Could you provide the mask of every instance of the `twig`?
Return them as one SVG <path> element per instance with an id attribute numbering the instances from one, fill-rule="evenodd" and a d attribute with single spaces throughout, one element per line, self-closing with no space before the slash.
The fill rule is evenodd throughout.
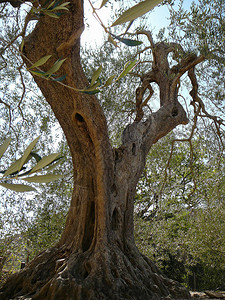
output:
<path id="1" fill-rule="evenodd" d="M 182 139 L 174 139 L 172 142 L 171 146 L 171 150 L 169 158 L 167 162 L 167 164 L 164 171 L 164 178 L 162 184 L 162 185 L 159 191 L 159 195 L 161 195 L 163 190 L 164 190 L 167 179 L 167 172 L 168 168 L 169 168 L 173 153 L 174 147 L 175 142 L 188 142 L 190 146 L 191 155 L 190 168 L 193 176 L 194 188 L 191 194 L 196 190 L 196 184 L 195 177 L 193 171 L 192 165 L 193 155 L 193 150 L 192 143 L 191 141 L 194 134 L 194 132 L 197 126 L 197 119 L 198 115 L 200 112 L 200 107 L 199 105 L 195 113 L 194 119 L 194 123 L 192 127 L 191 132 L 188 138 Z"/>
<path id="2" fill-rule="evenodd" d="M 96 8 L 95 8 L 90 0 L 88 0 L 89 3 L 92 9 L 92 13 L 98 22 L 103 28 L 107 34 L 111 34 L 110 33 L 109 31 L 103 23 L 101 19 L 96 11 Z"/>
<path id="3" fill-rule="evenodd" d="M 21 70 L 22 66 L 23 68 L 24 63 L 22 63 L 21 66 L 18 67 L 18 72 L 19 70 L 22 85 L 23 89 L 22 96 L 21 94 L 20 100 L 17 106 L 21 114 L 23 121 L 24 119 L 27 123 L 29 121 L 25 119 L 23 112 L 20 106 L 24 98 L 26 91 L 26 87 L 24 82 L 23 77 Z"/>
<path id="4" fill-rule="evenodd" d="M 220 138 L 221 144 L 223 144 L 223 143 L 220 131 L 220 127 L 221 125 L 225 125 L 223 121 L 217 117 L 210 114 L 206 111 L 205 106 L 205 105 L 201 99 L 198 95 L 198 85 L 196 76 L 194 70 L 194 68 L 193 68 L 189 70 L 188 75 L 191 81 L 193 88 L 190 93 L 193 99 L 193 102 L 198 103 L 201 110 L 201 111 L 205 114 L 200 116 L 202 117 L 206 117 L 213 120 L 215 125 L 218 137 Z"/>
<path id="5" fill-rule="evenodd" d="M 9 111 L 9 128 L 10 130 L 12 122 L 11 105 L 10 107 L 10 105 L 6 103 L 0 98 L 0 103 L 4 104 L 8 109 Z M 8 133 L 9 131 L 8 129 Z"/>

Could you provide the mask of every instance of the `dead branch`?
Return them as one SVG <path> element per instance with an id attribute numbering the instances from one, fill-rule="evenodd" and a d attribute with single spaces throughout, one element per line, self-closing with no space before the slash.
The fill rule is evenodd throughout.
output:
<path id="1" fill-rule="evenodd" d="M 198 103 L 200 108 L 203 113 L 203 115 L 199 113 L 199 116 L 204 117 L 206 117 L 212 120 L 214 120 L 213 121 L 215 125 L 217 134 L 221 142 L 221 144 L 223 144 L 220 128 L 221 125 L 225 125 L 223 121 L 219 118 L 210 114 L 206 111 L 205 105 L 201 98 L 199 97 L 198 92 L 198 85 L 196 76 L 194 70 L 194 66 L 193 68 L 189 70 L 188 75 L 191 81 L 193 87 L 191 91 L 190 92 L 190 96 L 191 94 L 194 103 Z"/>
<path id="2" fill-rule="evenodd" d="M 138 87 L 136 90 L 136 116 L 135 121 L 138 122 L 142 119 L 144 115 L 143 108 L 143 107 L 147 105 L 148 102 L 152 96 L 154 92 L 151 86 L 147 81 L 143 81 L 141 87 Z M 147 89 L 149 90 L 149 94 L 147 98 L 146 98 L 143 103 L 143 98 L 145 93 Z"/>

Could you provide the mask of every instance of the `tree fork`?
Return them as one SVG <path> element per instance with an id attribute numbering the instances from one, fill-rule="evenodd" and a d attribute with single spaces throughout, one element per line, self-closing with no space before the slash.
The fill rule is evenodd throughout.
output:
<path id="1" fill-rule="evenodd" d="M 99 218 L 96 213 L 98 206 L 98 189 L 94 185 L 98 182 L 91 176 L 97 176 L 93 169 L 85 168 L 85 164 L 81 164 L 85 169 L 78 184 L 84 188 L 89 183 L 89 189 L 82 189 L 82 193 L 76 187 L 64 232 L 61 240 L 56 247 L 46 251 L 38 256 L 24 269 L 10 278 L 2 290 L 2 299 L 8 299 L 22 296 L 34 299 L 113 299 L 117 300 L 128 299 L 146 300 L 151 299 L 160 299 L 169 295 L 174 299 L 188 299 L 190 294 L 176 283 L 164 277 L 150 261 L 139 253 L 134 243 L 133 236 L 133 203 L 136 185 L 145 163 L 145 159 L 148 149 L 143 148 L 143 141 L 151 136 L 148 147 L 156 141 L 160 132 L 158 128 L 167 123 L 167 118 L 171 118 L 171 112 L 162 107 L 148 122 L 131 124 L 124 132 L 122 146 L 115 150 L 114 161 L 114 186 L 113 195 L 109 190 L 108 198 L 104 201 L 109 204 L 107 212 L 109 221 L 106 227 L 98 226 Z M 91 215 L 91 209 L 95 208 L 95 216 Z M 97 231 L 105 229 L 103 236 Z M 92 207 L 92 197 L 96 199 Z M 87 153 L 89 157 L 94 150 Z M 81 137 L 85 137 L 84 131 Z"/>

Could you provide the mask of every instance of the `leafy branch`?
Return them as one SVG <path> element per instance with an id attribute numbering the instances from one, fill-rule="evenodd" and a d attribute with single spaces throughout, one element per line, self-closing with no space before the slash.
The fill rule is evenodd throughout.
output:
<path id="1" fill-rule="evenodd" d="M 70 2 L 66 2 L 62 3 L 62 0 L 58 1 L 55 0 L 51 2 L 50 3 L 46 8 L 45 6 L 49 1 L 46 2 L 43 7 L 40 4 L 38 7 L 34 7 L 34 5 L 31 9 L 30 14 L 40 17 L 46 15 L 55 18 L 61 18 L 59 17 L 63 14 L 59 11 L 62 10 L 70 11 L 69 10 L 67 6 L 71 3 Z"/>
<path id="2" fill-rule="evenodd" d="M 93 15 L 94 15 L 96 19 L 103 28 L 106 33 L 108 34 L 108 38 L 110 42 L 114 44 L 117 48 L 117 42 L 113 39 L 115 39 L 123 43 L 128 46 L 137 46 L 141 44 L 142 44 L 142 42 L 137 40 L 128 39 L 123 37 L 122 36 L 127 33 L 128 30 L 132 24 L 134 20 L 150 11 L 152 9 L 157 5 L 163 1 L 164 0 L 146 0 L 141 2 L 125 11 L 110 27 L 106 27 L 99 16 L 97 12 L 98 9 L 94 7 L 91 1 L 92 0 L 88 0 L 91 6 L 93 11 Z M 129 24 L 125 32 L 121 37 L 121 35 L 117 36 L 117 35 L 111 33 L 110 28 L 115 26 L 118 25 L 128 22 L 129 20 Z M 99 9 L 103 7 L 107 4 L 108 0 L 103 0 Z"/>
<path id="3" fill-rule="evenodd" d="M 129 61 L 125 64 L 123 70 L 115 80 L 116 75 L 117 74 L 115 74 L 111 76 L 106 80 L 104 84 L 101 82 L 100 77 L 102 70 L 102 66 L 101 66 L 96 70 L 94 72 L 91 79 L 90 85 L 84 89 L 77 89 L 73 87 L 67 85 L 61 82 L 66 78 L 66 75 L 60 76 L 62 77 L 55 78 L 56 76 L 54 73 L 58 71 L 63 63 L 66 59 L 58 59 L 49 70 L 45 72 L 39 68 L 41 66 L 45 64 L 52 56 L 53 55 L 48 55 L 43 57 L 39 60 L 33 64 L 28 69 L 31 73 L 35 75 L 43 78 L 49 80 L 57 81 L 60 84 L 66 87 L 74 90 L 77 92 L 79 92 L 92 95 L 97 93 L 101 91 L 101 88 L 103 88 L 107 87 L 112 84 L 113 84 L 119 80 L 124 77 L 136 67 L 139 63 L 140 62 L 136 60 L 132 61 Z"/>
<path id="4" fill-rule="evenodd" d="M 113 75 L 108 78 L 104 84 L 102 84 L 99 78 L 102 68 L 101 66 L 93 73 L 90 85 L 84 89 L 77 89 L 73 87 L 67 85 L 62 82 L 66 77 L 66 75 L 61 76 L 57 77 L 55 73 L 59 70 L 66 58 L 57 60 L 48 71 L 44 71 L 39 68 L 43 65 L 53 56 L 49 55 L 43 57 L 34 63 L 30 62 L 27 58 L 23 53 L 24 38 L 20 46 L 20 50 L 15 49 L 32 65 L 28 69 L 32 74 L 45 79 L 55 81 L 62 85 L 66 87 L 82 93 L 89 94 L 95 94 L 101 91 L 101 88 L 104 88 L 114 83 L 128 74 L 139 62 L 135 60 L 127 62 L 124 66 L 124 68 L 120 75 L 115 79 L 116 75 Z M 43 6 L 39 5 L 35 8 L 33 5 L 25 21 L 25 25 L 21 33 L 14 39 L 9 43 L 7 43 L 7 47 L 11 46 L 14 48 L 13 44 L 17 38 L 21 36 L 24 37 L 27 26 L 33 15 L 40 17 L 44 15 L 51 16 L 49 17 L 59 18 L 61 14 L 59 11 L 62 10 L 69 10 L 67 6 L 71 3 L 69 2 L 61 3 L 61 0 L 57 1 L 55 0 L 49 3 L 47 1 Z M 128 21 L 132 21 L 142 15 L 146 13 L 162 1 L 158 0 L 147 0 L 142 2 L 141 2 L 123 13 L 118 20 L 113 23 L 111 27 L 124 23 Z M 137 46 L 143 43 L 137 40 L 128 39 L 111 33 L 109 28 L 104 25 L 97 13 L 97 9 L 93 6 L 92 2 L 89 0 L 89 2 L 93 10 L 93 14 L 109 36 L 109 40 L 115 45 L 117 45 L 114 39 L 118 40 L 128 46 Z M 108 1 L 103 1 L 99 9 L 106 5 Z M 1 41 L 6 42 L 2 38 Z M 46 7 L 44 6 L 48 4 L 49 5 Z"/>
<path id="5" fill-rule="evenodd" d="M 41 175 L 33 175 L 43 170 L 48 172 L 55 168 L 58 164 L 61 157 L 59 153 L 53 153 L 49 155 L 42 157 L 37 153 L 32 151 L 38 141 L 40 136 L 33 140 L 28 146 L 21 157 L 13 163 L 5 170 L 0 170 L 2 176 L 0 179 L 0 185 L 8 189 L 18 192 L 22 192 L 37 191 L 34 187 L 27 185 L 23 184 L 19 184 L 11 183 L 16 180 L 20 180 L 28 182 L 39 183 L 46 183 L 60 179 L 62 175 L 49 174 Z M 11 142 L 11 138 L 9 136 L 3 143 L 0 147 L 0 160 L 7 150 Z M 33 165 L 27 171 L 27 164 L 33 157 L 37 163 Z"/>

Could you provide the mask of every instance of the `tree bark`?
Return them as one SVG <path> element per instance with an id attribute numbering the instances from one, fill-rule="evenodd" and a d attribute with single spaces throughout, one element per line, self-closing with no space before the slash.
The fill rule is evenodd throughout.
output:
<path id="1" fill-rule="evenodd" d="M 60 240 L 55 247 L 42 252 L 22 270 L 11 277 L 1 289 L 0 294 L 1 299 L 55 299 L 59 300 L 76 299 L 109 299 L 113 300 L 132 299 L 138 300 L 161 299 L 189 299 L 189 293 L 177 283 L 163 276 L 153 263 L 140 253 L 135 245 L 133 231 L 133 223 L 134 201 L 136 186 L 145 166 L 146 157 L 152 145 L 178 125 L 187 123 L 187 118 L 185 112 L 177 99 L 178 88 L 171 73 L 178 75 L 183 65 L 177 70 L 170 70 L 166 55 L 172 50 L 165 43 L 155 45 L 155 64 L 153 70 L 142 78 L 142 84 L 147 86 L 153 81 L 159 84 L 161 108 L 157 112 L 152 114 L 144 121 L 139 118 L 133 123 L 126 127 L 123 133 L 121 146 L 117 149 L 113 149 L 109 140 L 106 119 L 102 109 L 96 97 L 79 93 L 56 82 L 38 77 L 33 77 L 53 110 L 66 136 L 73 160 L 74 178 L 74 189 L 70 207 L 64 231 Z M 41 17 L 32 33 L 25 38 L 24 54 L 29 60 L 25 59 L 26 64 L 30 67 L 30 62 L 34 62 L 46 55 L 53 54 L 52 59 L 42 68 L 47 71 L 53 62 L 60 57 L 67 58 L 60 70 L 60 75 L 67 74 L 66 81 L 67 85 L 74 88 L 84 88 L 88 83 L 80 63 L 79 42 L 83 27 L 83 4 L 81 0 L 71 0 L 70 11 L 56 20 L 47 16 Z M 159 58 L 164 59 L 164 64 Z"/>

